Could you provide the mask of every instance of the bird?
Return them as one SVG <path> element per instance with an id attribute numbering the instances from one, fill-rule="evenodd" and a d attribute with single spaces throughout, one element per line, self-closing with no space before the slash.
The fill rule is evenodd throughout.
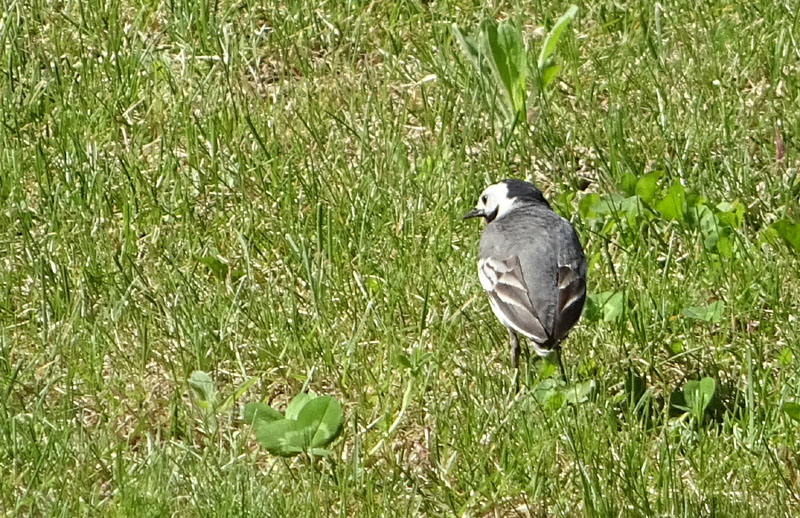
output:
<path id="1" fill-rule="evenodd" d="M 463 219 L 482 217 L 486 223 L 479 243 L 478 275 L 481 285 L 487 294 L 492 311 L 500 322 L 508 329 L 511 352 L 512 367 L 519 373 L 520 342 L 519 335 L 525 338 L 539 357 L 546 357 L 555 352 L 558 367 L 565 382 L 567 378 L 561 359 L 561 343 L 579 319 L 585 302 L 587 266 L 583 249 L 575 229 L 569 221 L 555 213 L 541 191 L 531 183 L 516 179 L 506 179 L 487 187 L 481 194 L 475 207 L 464 215 Z"/>

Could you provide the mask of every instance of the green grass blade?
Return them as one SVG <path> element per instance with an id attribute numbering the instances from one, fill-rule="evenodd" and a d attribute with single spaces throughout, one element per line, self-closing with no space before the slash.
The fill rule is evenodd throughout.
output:
<path id="1" fill-rule="evenodd" d="M 537 66 L 540 71 L 544 71 L 548 61 L 551 57 L 564 30 L 567 26 L 574 18 L 578 10 L 577 6 L 572 5 L 555 23 L 545 38 L 540 51 L 537 62 Z"/>

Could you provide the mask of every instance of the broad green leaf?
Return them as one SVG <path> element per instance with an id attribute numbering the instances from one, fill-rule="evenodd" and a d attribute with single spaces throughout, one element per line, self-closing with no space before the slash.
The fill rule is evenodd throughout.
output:
<path id="1" fill-rule="evenodd" d="M 669 407 L 670 415 L 673 416 L 681 415 L 692 410 L 688 407 L 684 393 L 686 388 L 685 386 L 680 390 L 674 390 L 670 392 L 669 399 Z M 697 382 L 692 381 L 687 383 L 693 384 Z"/>
<path id="2" fill-rule="evenodd" d="M 656 209 L 666 220 L 672 220 L 683 221 L 687 208 L 685 189 L 679 180 L 675 180 L 671 186 L 666 196 L 656 204 Z"/>
<path id="3" fill-rule="evenodd" d="M 711 378 L 705 377 L 698 381 L 689 381 L 684 385 L 683 392 L 687 407 L 697 419 L 701 418 L 712 399 L 715 391 L 715 381 Z"/>
<path id="4" fill-rule="evenodd" d="M 706 401 L 710 402 L 715 392 L 715 382 L 713 378 L 709 377 L 705 377 L 700 380 L 699 384 L 700 390 Z"/>
<path id="5" fill-rule="evenodd" d="M 486 53 L 491 68 L 494 73 L 498 88 L 507 100 L 513 116 L 521 120 L 525 117 L 526 87 L 527 69 L 524 44 L 520 30 L 509 22 L 502 22 L 498 24 L 492 21 L 486 21 L 482 25 Z"/>
<path id="6" fill-rule="evenodd" d="M 522 34 L 520 29 L 510 22 L 505 21 L 498 24 L 498 43 L 504 48 L 510 74 L 510 79 L 512 99 L 515 110 L 521 113 L 523 117 L 526 115 L 525 110 L 527 95 L 526 85 L 528 73 L 527 64 L 527 54 Z"/>
<path id="7" fill-rule="evenodd" d="M 621 179 L 619 187 L 627 196 L 632 196 L 636 194 L 635 190 L 638 179 L 633 173 L 625 173 Z"/>
<path id="8" fill-rule="evenodd" d="M 548 378 L 543 380 L 535 386 L 532 392 L 534 397 L 538 403 L 550 409 L 558 409 L 563 405 L 564 397 L 559 388 L 559 381 L 552 378 Z"/>
<path id="9" fill-rule="evenodd" d="M 662 175 L 662 171 L 654 171 L 644 175 L 637 180 L 635 188 L 635 194 L 639 196 L 645 203 L 650 204 L 654 199 L 658 189 L 658 182 Z"/>
<path id="10" fill-rule="evenodd" d="M 719 233 L 715 232 L 706 234 L 703 241 L 703 245 L 706 250 L 713 251 L 717 250 L 717 244 L 719 240 Z"/>
<path id="11" fill-rule="evenodd" d="M 552 359 L 553 354 L 546 357 L 546 361 L 541 363 L 541 368 L 538 376 L 542 379 L 546 379 L 551 377 L 557 374 L 558 370 L 558 366 L 553 357 Z"/>
<path id="12" fill-rule="evenodd" d="M 545 38 L 540 51 L 537 62 L 537 67 L 541 72 L 545 67 L 549 58 L 553 53 L 560 37 L 566 27 L 575 16 L 578 10 L 577 6 L 572 5 L 555 23 Z"/>
<path id="13" fill-rule="evenodd" d="M 732 237 L 732 230 L 730 226 L 722 223 L 718 218 L 719 213 L 715 213 L 706 205 L 700 203 L 689 208 L 687 212 L 687 222 L 693 226 L 699 226 L 701 230 L 703 238 L 703 244 L 705 249 L 719 254 L 725 257 L 732 257 L 734 249 L 734 241 Z"/>
<path id="14" fill-rule="evenodd" d="M 706 306 L 694 306 L 684 308 L 681 313 L 688 318 L 713 323 L 721 321 L 725 308 L 724 302 L 720 301 L 716 301 Z"/>
<path id="15" fill-rule="evenodd" d="M 591 322 L 599 321 L 602 317 L 602 308 L 605 303 L 613 294 L 613 292 L 606 291 L 608 292 L 592 293 L 587 295 L 583 312 L 583 317 L 587 320 Z"/>
<path id="16" fill-rule="evenodd" d="M 555 392 L 552 396 L 547 399 L 543 405 L 547 409 L 551 411 L 557 410 L 563 406 L 565 401 L 565 396 L 560 390 Z"/>
<path id="17" fill-rule="evenodd" d="M 690 221 L 694 225 L 699 226 L 702 231 L 704 236 L 708 236 L 717 234 L 719 230 L 719 222 L 713 211 L 706 204 L 699 204 L 690 208 L 687 214 L 691 215 Z"/>
<path id="18" fill-rule="evenodd" d="M 558 212 L 568 219 L 570 219 L 574 200 L 576 196 L 576 192 L 570 189 L 563 190 L 552 198 L 551 205 L 557 207 Z"/>
<path id="19" fill-rule="evenodd" d="M 591 193 L 586 195 L 580 200 L 579 205 L 579 212 L 581 219 L 585 220 L 588 219 L 593 219 L 595 216 L 595 212 L 593 209 L 594 205 L 600 201 L 600 196 L 595 193 Z"/>
<path id="20" fill-rule="evenodd" d="M 549 85 L 555 78 L 561 69 L 560 65 L 553 63 L 549 63 L 541 72 L 541 88 L 546 89 Z"/>
<path id="21" fill-rule="evenodd" d="M 717 235 L 716 249 L 719 254 L 724 257 L 732 257 L 733 255 L 734 243 L 731 237 L 731 233 L 730 229 L 726 228 Z"/>
<path id="22" fill-rule="evenodd" d="M 256 420 L 253 426 L 255 433 L 256 440 L 271 454 L 287 457 L 295 455 L 307 449 L 309 443 L 304 427 L 294 419 L 279 419 L 281 420 L 270 421 Z"/>
<path id="23" fill-rule="evenodd" d="M 622 292 L 616 292 L 606 301 L 603 307 L 603 319 L 606 323 L 617 319 L 622 314 L 624 299 Z"/>
<path id="24" fill-rule="evenodd" d="M 269 422 L 282 419 L 284 418 L 283 414 L 262 402 L 248 402 L 244 408 L 244 420 L 248 425 L 253 425 L 255 421 L 264 421 Z"/>
<path id="25" fill-rule="evenodd" d="M 800 253 L 800 223 L 795 223 L 787 219 L 783 219 L 776 222 L 771 225 L 771 228 L 775 229 L 777 232 L 796 253 Z"/>
<path id="26" fill-rule="evenodd" d="M 791 419 L 797 422 L 800 422 L 800 404 L 792 402 L 787 402 L 782 405 L 782 409 L 784 413 L 788 415 Z"/>
<path id="27" fill-rule="evenodd" d="M 596 204 L 592 206 L 592 210 L 598 214 L 617 214 L 624 213 L 634 215 L 639 214 L 642 208 L 641 203 L 641 199 L 636 195 L 628 197 L 615 193 L 611 193 L 603 196 Z"/>
<path id="28" fill-rule="evenodd" d="M 314 399 L 314 396 L 304 392 L 299 392 L 289 403 L 285 411 L 285 415 L 287 419 L 297 419 L 303 407 L 312 400 Z"/>
<path id="29" fill-rule="evenodd" d="M 592 207 L 593 211 L 598 214 L 607 214 L 621 211 L 621 207 L 627 197 L 616 193 L 611 193 L 601 196 L 600 198 Z"/>
<path id="30" fill-rule="evenodd" d="M 624 300 L 623 293 L 607 291 L 606 292 L 594 293 L 587 296 L 584 314 L 588 321 L 595 321 L 602 320 L 606 322 L 612 321 L 619 317 L 622 312 Z"/>
<path id="31" fill-rule="evenodd" d="M 589 398 L 589 396 L 596 386 L 594 380 L 590 380 L 584 382 L 578 383 L 572 386 L 566 387 L 563 391 L 565 398 L 565 402 L 573 404 L 578 404 L 586 402 Z"/>
<path id="32" fill-rule="evenodd" d="M 215 255 L 207 255 L 199 258 L 196 260 L 209 268 L 214 276 L 219 279 L 225 279 L 227 276 L 229 267 L 226 260 L 218 255 L 214 254 Z"/>
<path id="33" fill-rule="evenodd" d="M 732 203 L 722 202 L 717 205 L 717 217 L 720 223 L 736 229 L 741 227 L 744 221 L 745 207 L 737 200 Z"/>
<path id="34" fill-rule="evenodd" d="M 195 403 L 204 410 L 214 409 L 216 402 L 216 393 L 212 379 L 206 372 L 197 370 L 192 372 L 188 381 L 194 397 Z"/>
<path id="35" fill-rule="evenodd" d="M 297 420 L 307 432 L 310 446 L 315 448 L 326 446 L 336 438 L 341 431 L 343 423 L 343 412 L 340 404 L 335 398 L 328 396 L 322 396 L 314 399 L 306 404 L 301 410 Z"/>
<path id="36" fill-rule="evenodd" d="M 788 347 L 784 347 L 781 351 L 779 355 L 779 364 L 784 367 L 790 366 L 793 361 L 793 355 L 792 350 Z"/>
<path id="37" fill-rule="evenodd" d="M 669 351 L 673 354 L 679 354 L 683 352 L 684 350 L 684 343 L 680 340 L 676 340 L 672 342 L 671 342 L 668 347 Z"/>

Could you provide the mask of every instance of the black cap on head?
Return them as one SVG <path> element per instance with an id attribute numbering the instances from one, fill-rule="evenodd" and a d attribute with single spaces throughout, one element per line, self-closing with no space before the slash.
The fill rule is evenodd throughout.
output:
<path id="1" fill-rule="evenodd" d="M 545 204 L 545 205 L 549 206 L 541 191 L 532 184 L 528 182 L 516 179 L 507 179 L 502 181 L 507 185 L 508 191 L 508 197 L 523 200 Z"/>

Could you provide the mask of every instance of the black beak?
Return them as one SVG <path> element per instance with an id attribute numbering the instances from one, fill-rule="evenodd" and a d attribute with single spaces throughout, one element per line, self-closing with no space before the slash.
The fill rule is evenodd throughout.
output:
<path id="1" fill-rule="evenodd" d="M 474 208 L 469 212 L 464 215 L 462 219 L 467 219 L 477 217 L 484 217 L 485 213 L 482 209 Z"/>

